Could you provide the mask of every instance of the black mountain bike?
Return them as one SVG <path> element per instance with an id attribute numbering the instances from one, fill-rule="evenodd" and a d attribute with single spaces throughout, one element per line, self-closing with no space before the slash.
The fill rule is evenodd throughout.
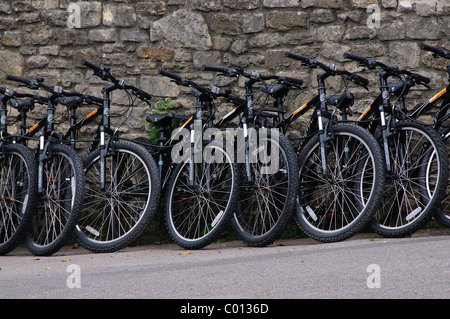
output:
<path id="1" fill-rule="evenodd" d="M 21 97 L 25 96 L 10 89 L 0 88 L 1 99 L 0 104 L 0 255 L 5 255 L 11 251 L 19 245 L 29 229 L 30 223 L 35 210 L 37 195 L 37 167 L 33 152 L 28 148 L 23 145 L 15 143 L 12 137 L 7 131 L 8 121 L 7 106 L 9 101 L 15 97 Z"/>
<path id="2" fill-rule="evenodd" d="M 210 116 L 214 106 L 213 102 L 219 95 L 218 91 L 203 87 L 192 81 L 165 70 L 159 69 L 159 74 L 171 78 L 176 84 L 193 88 L 191 93 L 196 99 L 195 113 L 188 117 L 181 116 L 177 117 L 172 113 L 156 115 L 148 115 L 146 120 L 158 128 L 160 134 L 158 145 L 154 145 L 146 138 L 139 138 L 135 140 L 146 146 L 149 151 L 158 162 L 165 199 L 164 211 L 166 226 L 171 237 L 178 245 L 186 249 L 199 249 L 208 245 L 219 237 L 229 224 L 230 219 L 235 209 L 239 192 L 239 178 L 237 169 L 233 159 L 226 150 L 226 145 L 205 134 L 207 129 L 211 126 Z M 174 121 L 183 121 L 180 127 L 171 132 Z"/>
<path id="3" fill-rule="evenodd" d="M 35 156 L 37 163 L 37 203 L 31 221 L 31 227 L 26 238 L 26 245 L 29 251 L 36 255 L 51 255 L 58 251 L 72 235 L 81 212 L 84 197 L 85 179 L 82 161 L 78 154 L 69 146 L 61 144 L 54 136 L 55 132 L 54 120 L 56 100 L 64 92 L 60 86 L 50 87 L 43 84 L 43 79 L 39 78 L 35 81 L 7 74 L 7 79 L 21 83 L 30 89 L 44 89 L 50 93 L 47 99 L 47 108 L 46 125 L 40 130 L 38 147 L 35 152 Z"/>
<path id="4" fill-rule="evenodd" d="M 94 74 L 109 83 L 102 88 L 103 99 L 77 93 L 62 95 L 59 101 L 68 107 L 70 114 L 70 129 L 64 134 L 59 135 L 61 143 L 68 144 L 73 149 L 81 141 L 77 139 L 77 132 L 96 118 L 101 117 L 88 149 L 88 153 L 83 161 L 86 180 L 86 188 L 83 209 L 73 235 L 82 246 L 93 252 L 112 252 L 124 248 L 136 240 L 146 229 L 153 219 L 160 196 L 160 182 L 156 164 L 153 159 L 144 148 L 132 142 L 119 139 L 118 129 L 113 130 L 110 124 L 111 119 L 110 94 L 115 90 L 131 91 L 135 96 L 143 100 L 150 99 L 150 95 L 132 86 L 126 85 L 124 81 L 116 79 L 108 68 L 102 68 L 83 60 L 82 64 L 94 70 Z M 94 110 L 78 121 L 76 115 L 76 109 L 84 103 L 98 105 Z"/>
<path id="5" fill-rule="evenodd" d="M 257 72 L 247 73 L 241 68 L 233 69 L 217 66 L 203 65 L 203 70 L 215 71 L 222 75 L 230 77 L 242 76 L 247 78 L 245 84 L 246 96 L 245 100 L 230 96 L 228 98 L 236 107 L 221 118 L 214 122 L 214 126 L 220 129 L 226 129 L 234 118 L 239 117 L 239 130 L 230 129 L 234 132 L 242 132 L 236 138 L 236 161 L 240 163 L 241 185 L 238 209 L 232 220 L 233 229 L 241 240 L 249 246 L 265 246 L 270 244 L 280 237 L 291 218 L 298 186 L 298 172 L 297 159 L 292 146 L 287 138 L 276 129 L 269 129 L 262 126 L 255 112 L 252 88 L 254 84 L 269 79 Z"/>
<path id="6" fill-rule="evenodd" d="M 441 137 L 435 130 L 429 128 L 421 123 L 406 116 L 405 96 L 408 88 L 404 81 L 397 83 L 388 83 L 389 78 L 406 76 L 417 84 L 428 83 L 429 79 L 414 73 L 391 66 L 386 65 L 381 62 L 346 53 L 344 57 L 357 61 L 363 66 L 372 69 L 379 68 L 383 69 L 379 74 L 381 93 L 357 120 L 358 124 L 368 129 L 372 134 L 376 135 L 383 148 L 386 167 L 387 184 L 383 196 L 383 205 L 374 217 L 371 225 L 374 231 L 386 237 L 401 237 L 408 235 L 422 227 L 433 215 L 441 200 L 442 195 L 445 191 L 448 177 L 448 162 L 447 151 Z M 390 99 L 390 94 L 397 96 L 397 102 L 391 104 Z"/>
<path id="7" fill-rule="evenodd" d="M 431 109 L 436 107 L 438 108 L 433 121 L 432 128 L 438 131 L 444 140 L 447 148 L 447 152 L 449 152 L 449 145 L 450 127 L 447 121 L 450 116 L 448 112 L 450 105 L 450 84 L 448 86 L 441 90 L 427 101 L 412 111 L 408 116 L 412 118 L 417 118 Z M 444 225 L 450 227 L 450 186 L 448 183 L 445 195 L 441 202 L 441 204 L 434 217 Z M 433 52 L 433 56 L 437 58 L 441 57 L 450 60 L 450 50 L 443 49 L 421 43 L 420 48 L 427 51 Z M 446 66 L 449 82 L 450 83 L 450 62 Z"/>

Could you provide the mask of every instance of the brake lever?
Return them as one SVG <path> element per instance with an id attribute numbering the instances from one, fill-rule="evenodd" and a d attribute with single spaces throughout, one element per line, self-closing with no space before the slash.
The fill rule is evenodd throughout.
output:
<path id="1" fill-rule="evenodd" d="M 431 90 L 431 87 L 428 85 L 424 83 L 419 83 L 424 86 L 429 90 Z"/>

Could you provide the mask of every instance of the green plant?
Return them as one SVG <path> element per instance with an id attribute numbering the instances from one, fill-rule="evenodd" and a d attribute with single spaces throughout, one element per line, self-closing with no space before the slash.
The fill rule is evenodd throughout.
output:
<path id="1" fill-rule="evenodd" d="M 143 112 L 145 116 L 149 115 L 162 114 L 169 112 L 174 109 L 178 107 L 176 103 L 171 103 L 169 100 L 164 98 L 163 100 L 157 103 L 152 107 L 151 107 L 147 105 L 143 108 Z M 156 144 L 159 137 L 159 130 L 153 124 L 148 122 L 144 122 L 143 125 L 148 133 L 148 136 L 152 143 Z"/>

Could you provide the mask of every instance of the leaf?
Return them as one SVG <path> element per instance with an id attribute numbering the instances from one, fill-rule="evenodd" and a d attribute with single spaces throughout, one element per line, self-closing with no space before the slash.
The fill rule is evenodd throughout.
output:
<path id="1" fill-rule="evenodd" d="M 180 255 L 189 255 L 193 253 L 190 252 L 184 252 L 182 253 L 178 254 Z"/>
<path id="2" fill-rule="evenodd" d="M 71 261 L 71 259 L 69 258 L 65 259 L 60 260 L 63 262 Z"/>

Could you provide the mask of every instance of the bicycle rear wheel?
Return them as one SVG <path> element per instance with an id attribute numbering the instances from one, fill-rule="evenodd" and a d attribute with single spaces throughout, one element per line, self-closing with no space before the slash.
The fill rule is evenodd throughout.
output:
<path id="1" fill-rule="evenodd" d="M 100 253 L 117 251 L 126 247 L 135 241 L 144 232 L 151 222 L 156 212 L 160 197 L 160 181 L 159 174 L 156 164 L 150 154 L 142 147 L 134 143 L 126 142 L 114 142 L 112 155 L 106 158 L 105 166 L 106 174 L 106 191 L 101 191 L 100 186 L 100 150 L 96 150 L 87 156 L 84 161 L 86 177 L 86 193 L 82 213 L 75 231 L 75 236 L 80 245 L 91 251 Z"/>
<path id="2" fill-rule="evenodd" d="M 298 164 L 294 149 L 286 137 L 272 130 L 267 130 L 261 135 L 262 130 L 258 130 L 258 143 L 253 149 L 266 153 L 261 157 L 251 156 L 251 171 L 254 180 L 249 183 L 247 179 L 244 165 L 240 164 L 241 182 L 240 195 L 238 209 L 232 220 L 232 225 L 235 232 L 242 241 L 249 246 L 262 247 L 271 244 L 279 238 L 292 217 L 292 213 L 298 188 Z M 270 161 L 264 159 L 265 155 L 270 156 Z M 265 172 L 271 165 L 273 170 Z"/>
<path id="3" fill-rule="evenodd" d="M 168 231 L 173 240 L 180 246 L 186 249 L 199 249 L 207 246 L 219 237 L 228 225 L 236 206 L 239 193 L 239 179 L 236 165 L 230 156 L 226 153 L 222 144 L 217 142 L 211 142 L 203 149 L 204 153 L 209 152 L 217 159 L 223 159 L 219 161 L 204 161 L 194 164 L 194 186 L 189 186 L 190 166 L 190 159 L 178 164 L 173 173 L 168 185 L 165 209 L 165 218 Z"/>
<path id="4" fill-rule="evenodd" d="M 437 132 L 426 128 L 418 123 L 405 121 L 396 123 L 395 132 L 388 137 L 389 151 L 393 171 L 388 174 L 386 186 L 383 195 L 383 205 L 375 215 L 371 224 L 372 230 L 385 237 L 404 237 L 420 229 L 425 223 L 431 219 L 439 205 L 447 184 L 448 174 L 448 160 L 446 148 Z"/>
<path id="5" fill-rule="evenodd" d="M 0 255 L 4 255 L 16 248 L 23 238 L 28 230 L 31 219 L 36 203 L 37 177 L 37 168 L 33 153 L 27 147 L 17 144 L 4 145 L 3 153 L 0 162 Z"/>
<path id="6" fill-rule="evenodd" d="M 318 241 L 325 242 L 341 241 L 352 236 L 366 226 L 379 206 L 385 181 L 385 165 L 381 150 L 374 137 L 367 131 L 355 125 L 347 124 L 337 124 L 331 126 L 330 138 L 325 142 L 327 158 L 327 174 L 324 173 L 321 157 L 321 148 L 319 136 L 312 138 L 305 146 L 299 154 L 299 180 L 300 178 L 298 201 L 294 215 L 297 223 L 306 235 Z"/>
<path id="7" fill-rule="evenodd" d="M 82 162 L 78 154 L 71 147 L 60 144 L 52 144 L 50 153 L 51 157 L 44 162 L 43 171 L 43 193 L 38 195 L 38 199 L 36 211 L 32 217 L 31 228 L 26 240 L 27 249 L 34 254 L 44 256 L 52 255 L 60 249 L 72 235 L 80 214 L 82 207 L 84 193 L 85 179 Z"/>

